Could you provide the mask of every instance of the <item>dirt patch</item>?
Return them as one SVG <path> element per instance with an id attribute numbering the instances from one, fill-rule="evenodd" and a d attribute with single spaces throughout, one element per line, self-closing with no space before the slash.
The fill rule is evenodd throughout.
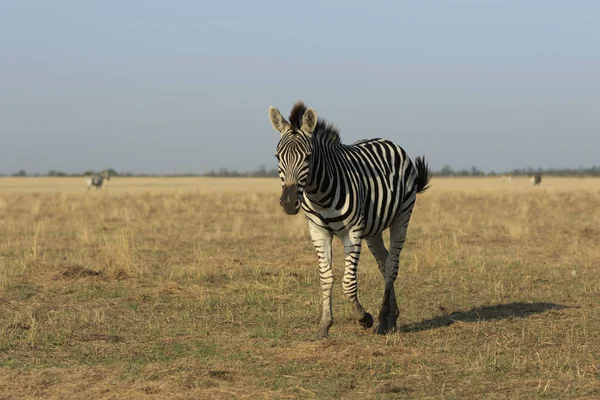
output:
<path id="1" fill-rule="evenodd" d="M 81 336 L 80 339 L 81 341 L 85 342 L 102 341 L 100 342 L 116 343 L 123 342 L 123 338 L 117 335 L 108 334 L 100 333 L 92 333 Z"/>
<path id="2" fill-rule="evenodd" d="M 380 385 L 377 389 L 378 394 L 379 393 L 383 393 L 404 394 L 409 394 L 414 391 L 413 390 L 407 387 L 399 385 L 389 383 L 385 383 Z"/>
<path id="3" fill-rule="evenodd" d="M 207 372 L 209 376 L 216 379 L 227 381 L 233 380 L 234 373 L 230 371 L 224 370 L 211 370 Z"/>
<path id="4" fill-rule="evenodd" d="M 31 327 L 29 324 L 23 323 L 12 323 L 14 324 L 10 324 L 6 327 L 9 329 L 16 330 L 20 330 L 22 331 L 31 329 Z"/>
<path id="5" fill-rule="evenodd" d="M 65 267 L 64 271 L 60 275 L 64 278 L 71 279 L 75 279 L 89 277 L 100 277 L 103 275 L 101 271 L 97 271 L 81 266 L 77 264 L 72 264 L 74 265 L 69 265 Z"/>

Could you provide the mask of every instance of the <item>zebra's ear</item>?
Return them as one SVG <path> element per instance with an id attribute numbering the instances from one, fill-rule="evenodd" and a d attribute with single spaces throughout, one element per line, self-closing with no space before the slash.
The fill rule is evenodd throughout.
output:
<path id="1" fill-rule="evenodd" d="M 289 124 L 282 116 L 279 111 L 275 107 L 271 106 L 269 109 L 269 118 L 272 125 L 274 129 L 282 134 L 286 131 L 287 126 L 289 126 Z"/>
<path id="2" fill-rule="evenodd" d="M 315 129 L 317 124 L 317 115 L 314 109 L 312 108 L 308 108 L 310 109 L 306 110 L 302 118 L 302 124 L 301 129 L 303 132 L 311 134 Z"/>

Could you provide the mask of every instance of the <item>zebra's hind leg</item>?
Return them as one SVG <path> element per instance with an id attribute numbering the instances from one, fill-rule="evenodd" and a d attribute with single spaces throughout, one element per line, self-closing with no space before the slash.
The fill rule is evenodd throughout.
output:
<path id="1" fill-rule="evenodd" d="M 366 242 L 378 265 L 380 272 L 385 279 L 386 264 L 389 254 L 385 246 L 381 233 L 373 237 L 366 239 Z M 380 310 L 378 318 L 379 323 L 376 328 L 376 332 L 382 334 L 387 332 L 389 328 L 388 319 L 390 315 L 390 308 L 389 299 L 391 294 L 388 289 L 388 285 L 386 283 L 386 289 L 384 292 L 384 297 L 380 307 Z M 391 287 L 393 291 L 393 283 Z"/>
<path id="2" fill-rule="evenodd" d="M 343 240 L 345 257 L 345 267 L 343 281 L 343 291 L 354 307 L 355 315 L 360 325 L 365 328 L 369 328 L 373 326 L 373 319 L 372 315 L 366 312 L 358 300 L 357 287 L 357 268 L 360 257 L 362 237 L 362 231 L 355 230 L 351 230 Z"/>
<path id="3" fill-rule="evenodd" d="M 391 333 L 397 331 L 397 320 L 400 314 L 395 293 L 394 284 L 398 275 L 399 261 L 399 257 L 406 239 L 407 230 L 413 208 L 411 208 L 397 217 L 393 222 L 390 228 L 390 248 L 389 253 L 384 265 L 383 274 L 385 283 L 384 296 L 382 301 L 379 319 L 380 325 L 376 332 L 379 334 Z M 384 243 L 381 239 L 381 247 Z M 382 324 L 382 321 L 386 321 L 386 324 Z"/>
<path id="4" fill-rule="evenodd" d="M 332 305 L 332 290 L 333 284 L 332 261 L 332 240 L 333 236 L 331 232 L 314 224 L 309 221 L 309 231 L 318 256 L 320 279 L 322 298 L 322 315 L 320 325 L 314 340 L 323 339 L 327 337 L 330 328 L 333 324 Z"/>

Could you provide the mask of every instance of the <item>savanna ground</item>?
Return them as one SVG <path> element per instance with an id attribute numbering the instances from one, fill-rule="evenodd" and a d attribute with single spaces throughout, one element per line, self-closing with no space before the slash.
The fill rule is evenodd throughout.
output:
<path id="1" fill-rule="evenodd" d="M 279 186 L 278 179 L 114 178 L 103 189 L 87 192 L 82 178 L 0 178 L 0 398 L 491 398 L 600 398 L 600 179 L 545 178 L 540 187 L 532 187 L 525 178 L 503 183 L 500 178 L 434 179 L 431 191 L 418 196 L 396 286 L 401 308 L 400 333 L 381 337 L 359 327 L 341 291 L 342 255 L 340 242 L 335 243 L 334 325 L 327 341 L 311 342 L 320 317 L 320 293 L 316 258 L 303 216 L 287 217 L 278 207 Z M 365 246 L 359 269 L 359 294 L 366 309 L 375 315 L 384 287 L 375 263 Z"/>

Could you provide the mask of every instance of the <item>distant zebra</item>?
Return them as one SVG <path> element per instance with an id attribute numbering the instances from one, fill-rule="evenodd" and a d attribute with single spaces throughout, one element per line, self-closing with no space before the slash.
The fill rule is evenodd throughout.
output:
<path id="1" fill-rule="evenodd" d="M 537 173 L 533 175 L 532 174 L 530 181 L 532 185 L 538 185 L 541 183 L 542 179 L 541 173 Z"/>
<path id="2" fill-rule="evenodd" d="M 97 187 L 95 188 L 99 190 L 102 186 L 105 179 L 110 181 L 110 177 L 107 170 L 106 172 L 106 170 L 102 172 L 101 173 L 92 175 L 93 176 L 86 177 L 87 187 L 88 185 L 88 191 L 93 186 Z"/>
<path id="3" fill-rule="evenodd" d="M 363 238 L 375 258 L 385 282 L 385 288 L 379 314 L 379 324 L 375 332 L 382 334 L 397 331 L 396 323 L 399 313 L 394 286 L 398 274 L 399 256 L 405 241 L 408 226 L 417 194 L 427 190 L 430 179 L 430 172 L 424 158 L 418 156 L 413 163 L 403 149 L 391 142 L 383 139 L 362 140 L 351 145 L 342 145 L 338 129 L 317 117 L 316 112 L 299 102 L 294 105 L 288 123 L 276 108 L 270 107 L 269 114 L 271 124 L 281 135 L 276 151 L 279 173 L 282 183 L 282 194 L 279 203 L 287 214 L 294 215 L 302 208 L 308 221 L 310 234 L 318 255 L 322 298 L 322 316 L 316 339 L 326 338 L 333 323 L 332 306 L 332 239 L 334 235 L 343 241 L 345 256 L 345 267 L 343 281 L 344 293 L 353 305 L 355 316 L 364 328 L 373 327 L 373 317 L 364 310 L 357 297 L 357 269 Z M 391 235 L 389 254 L 383 242 L 382 233 L 388 227 Z"/>

